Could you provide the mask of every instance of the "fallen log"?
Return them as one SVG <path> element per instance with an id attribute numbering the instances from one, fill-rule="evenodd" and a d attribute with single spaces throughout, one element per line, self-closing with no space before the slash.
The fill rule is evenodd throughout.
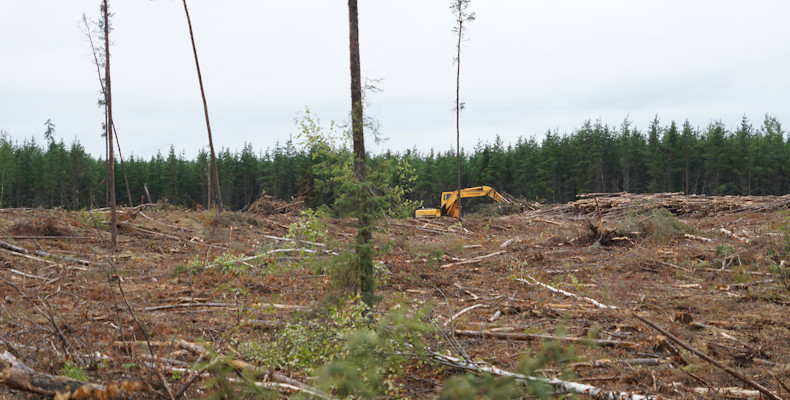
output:
<path id="1" fill-rule="evenodd" d="M 51 253 L 41 250 L 37 250 L 33 253 L 39 256 L 44 257 L 47 259 L 52 259 L 60 261 L 66 261 L 75 263 L 87 266 L 92 263 L 89 261 L 74 258 L 67 256 L 56 254 Z"/>
<path id="2" fill-rule="evenodd" d="M 513 340 L 555 340 L 567 342 L 584 343 L 588 343 L 603 346 L 619 346 L 629 348 L 636 348 L 636 343 L 625 341 L 616 340 L 596 339 L 578 337 L 558 336 L 522 333 L 488 331 L 454 330 L 455 336 L 461 336 L 477 338 L 491 338 Z"/>
<path id="3" fill-rule="evenodd" d="M 28 250 L 25 249 L 14 245 L 12 245 L 3 241 L 0 241 L 0 248 L 6 249 L 15 252 L 23 254 L 28 254 Z"/>
<path id="4" fill-rule="evenodd" d="M 29 255 L 25 253 L 18 252 L 9 250 L 5 248 L 0 248 L 0 252 L 6 253 L 6 254 L 24 258 L 36 261 L 45 263 L 51 265 L 57 265 L 57 263 L 41 258 Z"/>
<path id="5" fill-rule="evenodd" d="M 171 304 L 144 308 L 140 311 L 147 312 L 181 308 L 229 308 L 238 307 L 241 305 L 234 303 L 180 303 L 178 304 Z M 264 308 L 270 308 L 280 310 L 303 310 L 308 307 L 297 305 L 289 305 L 270 303 L 260 303 L 253 306 Z"/>
<path id="6" fill-rule="evenodd" d="M 723 370 L 732 376 L 742 381 L 760 392 L 769 398 L 775 400 L 781 400 L 783 399 L 755 381 L 747 377 L 735 370 L 717 361 L 676 337 L 651 321 L 635 313 L 634 312 L 633 316 L 652 327 L 658 331 L 667 338 L 706 361 Z"/>
<path id="7" fill-rule="evenodd" d="M 702 395 L 714 396 L 719 398 L 736 399 L 761 399 L 761 393 L 757 390 L 748 390 L 736 387 L 706 388 L 699 387 L 691 389 L 693 392 Z"/>
<path id="8" fill-rule="evenodd" d="M 94 391 L 101 392 L 106 392 L 107 388 L 102 385 L 90 383 L 85 383 L 66 377 L 53 375 L 37 372 L 23 363 L 7 351 L 3 351 L 0 355 L 0 383 L 14 389 L 45 396 L 54 396 L 59 393 L 71 393 L 78 392 L 85 396 L 91 395 Z"/>
<path id="9" fill-rule="evenodd" d="M 657 366 L 669 361 L 667 359 L 653 358 L 637 358 L 635 359 L 604 359 L 592 360 L 585 362 L 580 362 L 569 364 L 569 367 L 574 370 L 580 368 L 589 368 L 608 367 L 614 364 L 647 366 Z"/>
<path id="10" fill-rule="evenodd" d="M 557 293 L 583 301 L 594 305 L 599 308 L 606 309 L 618 309 L 618 307 L 606 305 L 599 302 L 593 299 L 581 296 L 559 289 L 555 288 L 551 286 L 538 281 L 534 278 L 528 275 L 526 277 L 532 280 L 532 282 L 522 279 L 515 279 L 518 281 L 532 285 L 533 283 Z"/>

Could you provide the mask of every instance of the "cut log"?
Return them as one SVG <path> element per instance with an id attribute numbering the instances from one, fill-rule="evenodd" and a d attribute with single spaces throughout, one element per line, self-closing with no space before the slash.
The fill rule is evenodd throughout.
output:
<path id="1" fill-rule="evenodd" d="M 454 357 L 434 352 L 430 352 L 428 355 L 434 362 L 477 373 L 488 373 L 496 376 L 509 377 L 522 382 L 540 382 L 554 389 L 555 393 L 562 394 L 567 393 L 584 394 L 596 399 L 615 400 L 657 400 L 659 397 L 652 395 L 644 395 L 606 390 L 593 386 L 574 382 L 530 376 L 503 370 L 487 363 L 479 362 L 470 362 Z"/>
<path id="2" fill-rule="evenodd" d="M 555 340 L 567 342 L 586 343 L 595 344 L 601 346 L 616 346 L 628 348 L 635 348 L 637 343 L 616 340 L 594 339 L 578 337 L 558 336 L 522 333 L 490 331 L 480 331 L 456 330 L 454 335 L 461 336 L 479 338 L 492 338 L 510 340 Z"/>
<path id="3" fill-rule="evenodd" d="M 28 250 L 25 249 L 14 245 L 12 245 L 3 241 L 0 241 L 0 248 L 2 248 L 15 252 L 23 254 L 28 254 Z"/>
<path id="4" fill-rule="evenodd" d="M 747 399 L 749 400 L 761 398 L 761 393 L 756 390 L 748 390 L 736 387 L 710 388 L 703 388 L 700 387 L 691 389 L 693 392 L 702 395 L 706 395 L 713 396 L 717 398 L 738 399 Z"/>
<path id="5" fill-rule="evenodd" d="M 20 361 L 7 351 L 3 351 L 0 355 L 0 383 L 14 389 L 46 396 L 54 396 L 59 393 L 74 392 L 78 391 L 85 396 L 90 395 L 94 391 L 98 391 L 102 392 L 106 391 L 106 387 L 102 385 L 81 382 L 64 376 L 58 376 L 37 372 Z"/>

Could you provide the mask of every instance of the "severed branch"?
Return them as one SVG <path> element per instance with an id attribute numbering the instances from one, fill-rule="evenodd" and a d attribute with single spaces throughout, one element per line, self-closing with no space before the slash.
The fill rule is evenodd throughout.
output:
<path id="1" fill-rule="evenodd" d="M 36 261 L 45 263 L 51 265 L 57 265 L 57 263 L 41 258 L 29 255 L 25 253 L 14 251 L 9 250 L 5 248 L 0 247 L 0 252 L 15 256 L 33 260 Z"/>
<path id="2" fill-rule="evenodd" d="M 509 377 L 522 382 L 539 382 L 547 385 L 553 387 L 555 393 L 566 393 L 587 394 L 596 399 L 615 400 L 656 400 L 657 396 L 647 395 L 641 395 L 614 391 L 610 391 L 589 385 L 555 379 L 540 378 L 512 372 L 500 369 L 492 365 L 482 362 L 470 362 L 454 357 L 431 351 L 428 355 L 432 361 L 442 364 L 469 371 L 481 373 L 487 373 L 498 376 Z"/>
<path id="3" fill-rule="evenodd" d="M 155 306 L 142 309 L 143 312 L 148 312 L 180 308 L 226 308 L 239 307 L 239 305 L 234 303 L 182 303 L 180 304 L 175 304 Z M 271 308 L 279 310 L 303 310 L 307 308 L 305 306 L 270 303 L 261 303 L 254 305 L 264 308 Z"/>
<path id="4" fill-rule="evenodd" d="M 468 307 L 451 316 L 444 324 L 444 326 L 447 326 L 460 316 L 467 312 L 479 307 L 488 307 L 487 305 L 481 304 L 477 304 Z"/>
<path id="5" fill-rule="evenodd" d="M 477 257 L 457 262 L 453 263 L 446 264 L 441 266 L 441 268 L 448 268 L 456 266 L 474 263 L 481 261 L 481 260 L 496 256 L 504 254 L 508 251 L 502 250 L 497 252 Z"/>
<path id="6" fill-rule="evenodd" d="M 91 264 L 91 261 L 82 260 L 62 255 L 50 253 L 42 250 L 36 250 L 34 253 L 39 256 L 44 257 L 48 259 L 67 261 L 87 266 Z"/>
<path id="7" fill-rule="evenodd" d="M 706 361 L 723 370 L 732 376 L 740 380 L 759 391 L 771 399 L 778 400 L 782 400 L 781 398 L 763 386 L 731 368 L 724 365 L 702 352 L 696 349 L 657 325 L 651 321 L 633 312 L 633 316 L 652 327 L 658 331 L 667 338 Z"/>
<path id="8" fill-rule="evenodd" d="M 593 299 L 581 296 L 559 289 L 555 288 L 551 286 L 538 281 L 534 278 L 529 275 L 526 275 L 532 282 L 522 279 L 515 279 L 518 281 L 531 285 L 536 284 L 557 293 L 583 301 L 594 305 L 599 308 L 606 309 L 618 309 L 618 307 L 614 306 L 605 305 Z"/>

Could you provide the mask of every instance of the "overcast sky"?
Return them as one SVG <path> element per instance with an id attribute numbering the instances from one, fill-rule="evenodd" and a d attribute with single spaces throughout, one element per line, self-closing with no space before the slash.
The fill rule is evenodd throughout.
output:
<path id="1" fill-rule="evenodd" d="M 643 131 L 656 114 L 666 123 L 688 119 L 700 128 L 717 119 L 734 128 L 745 114 L 757 128 L 767 113 L 790 125 L 790 2 L 785 0 L 669 0 L 655 1 L 625 0 L 509 1 L 473 0 L 471 6 L 478 19 L 469 25 L 468 40 L 462 49 L 461 96 L 466 105 L 461 117 L 462 147 L 470 151 L 478 141 L 493 141 L 498 133 L 507 144 L 520 137 L 541 139 L 547 129 L 570 133 L 589 118 L 617 127 L 627 115 Z M 347 3 L 343 1 L 190 0 L 189 4 L 208 101 L 215 146 L 239 149 L 248 141 L 257 151 L 273 147 L 295 133 L 294 117 L 307 106 L 325 122 L 346 120 L 350 108 Z M 41 143 L 47 118 L 56 124 L 56 136 L 69 143 L 76 137 L 94 155 L 104 154 L 100 134 L 103 112 L 96 106 L 100 88 L 88 43 L 80 28 L 81 16 L 98 17 L 100 0 L 1 0 L 0 5 L 0 128 L 17 141 L 32 137 Z M 387 142 L 369 146 L 370 151 L 417 149 L 451 150 L 455 142 L 455 80 L 453 20 L 447 0 L 359 1 L 362 77 L 379 79 L 382 92 L 373 96 L 370 114 L 378 119 Z M 112 0 L 110 8 L 115 12 L 111 69 L 115 121 L 124 153 L 148 157 L 173 145 L 191 158 L 207 143 L 203 111 L 182 1 L 170 0 Z"/>

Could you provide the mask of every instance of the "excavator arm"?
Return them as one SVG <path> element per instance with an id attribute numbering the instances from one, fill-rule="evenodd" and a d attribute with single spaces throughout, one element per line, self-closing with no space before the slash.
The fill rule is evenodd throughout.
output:
<path id="1" fill-rule="evenodd" d="M 459 191 L 451 191 L 449 192 L 443 192 L 441 198 L 441 208 L 437 209 L 420 209 L 415 212 L 415 217 L 445 216 L 458 217 L 460 213 L 459 206 Z M 503 201 L 507 203 L 510 202 L 490 186 L 479 186 L 477 187 L 465 188 L 460 191 L 460 198 L 479 197 L 488 196 L 498 202 Z"/>

